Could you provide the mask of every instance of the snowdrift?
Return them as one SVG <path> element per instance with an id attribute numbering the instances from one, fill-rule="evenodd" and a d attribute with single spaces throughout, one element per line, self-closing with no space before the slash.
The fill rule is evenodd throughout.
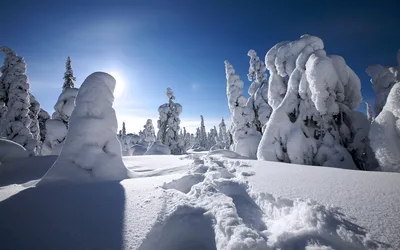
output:
<path id="1" fill-rule="evenodd" d="M 29 164 L 21 160 L 19 169 L 13 176 L 11 164 L 8 168 L 8 177 L 27 181 L 21 185 L 3 185 L 0 189 L 0 231 L 1 238 L 0 249 L 134 249 L 147 250 L 162 249 L 166 250 L 187 249 L 363 249 L 400 249 L 400 220 L 398 216 L 400 175 L 396 173 L 367 172 L 260 161 L 231 159 L 225 157 L 226 151 L 215 155 L 196 154 L 185 156 L 141 156 L 124 158 L 125 166 L 139 174 L 137 178 L 116 182 L 112 181 L 63 186 L 59 185 L 31 187 L 32 183 L 22 171 L 22 165 L 43 172 L 43 165 L 52 165 L 47 157 L 33 157 Z M 36 177 L 31 171 L 32 179 Z"/>

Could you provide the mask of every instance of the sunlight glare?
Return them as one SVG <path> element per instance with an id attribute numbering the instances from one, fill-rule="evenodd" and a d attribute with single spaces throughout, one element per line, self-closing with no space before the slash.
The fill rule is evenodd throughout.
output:
<path id="1" fill-rule="evenodd" d="M 118 72 L 111 72 L 110 75 L 111 75 L 115 78 L 116 82 L 116 86 L 114 92 L 114 97 L 117 98 L 121 96 L 124 90 L 125 86 L 125 82 L 124 80 Z"/>

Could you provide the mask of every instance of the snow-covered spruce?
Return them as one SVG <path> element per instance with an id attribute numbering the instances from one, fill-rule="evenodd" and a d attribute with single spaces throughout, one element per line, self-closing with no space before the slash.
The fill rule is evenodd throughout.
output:
<path id="1" fill-rule="evenodd" d="M 248 91 L 250 97 L 247 102 L 248 107 L 253 110 L 254 114 L 253 126 L 255 126 L 256 130 L 263 134 L 263 128 L 267 123 L 272 112 L 272 108 L 268 103 L 268 86 L 266 74 L 266 68 L 264 62 L 259 58 L 254 50 L 249 50 L 248 55 L 250 57 L 248 79 L 249 81 L 253 81 Z"/>
<path id="2" fill-rule="evenodd" d="M 149 119 L 145 122 L 147 123 L 144 125 L 143 135 L 143 139 L 147 146 L 151 145 L 155 140 L 156 139 L 154 127 L 151 119 Z"/>
<path id="3" fill-rule="evenodd" d="M 246 106 L 247 100 L 243 95 L 243 82 L 235 72 L 231 64 L 227 61 L 225 61 L 225 65 L 227 84 L 227 91 L 228 103 L 231 114 L 232 126 L 231 132 L 233 139 L 233 143 L 232 150 L 245 157 L 256 158 L 257 148 L 261 138 L 261 133 L 257 131 L 253 124 L 254 118 L 254 114 L 253 110 Z"/>
<path id="4" fill-rule="evenodd" d="M 229 136 L 227 131 L 226 126 L 224 119 L 223 117 L 219 126 L 217 141 L 217 145 L 218 143 L 223 150 L 229 146 Z"/>
<path id="5" fill-rule="evenodd" d="M 199 144 L 200 148 L 205 149 L 203 150 L 208 150 L 209 148 L 207 134 L 204 122 L 204 118 L 203 115 L 200 115 L 201 121 L 200 125 L 199 138 Z"/>
<path id="6" fill-rule="evenodd" d="M 132 155 L 132 151 L 134 146 L 140 143 L 141 139 L 139 135 L 131 133 L 124 135 L 121 132 L 121 136 L 119 136 L 119 140 L 122 148 L 122 152 L 123 156 L 130 156 Z"/>
<path id="7" fill-rule="evenodd" d="M 369 102 L 365 102 L 366 106 L 366 110 L 367 116 L 369 122 L 372 123 L 374 119 L 374 117 L 371 105 Z"/>
<path id="8" fill-rule="evenodd" d="M 375 106 L 375 114 L 377 117 L 382 110 L 386 102 L 388 96 L 391 89 L 395 83 L 400 81 L 400 49 L 397 56 L 398 62 L 397 67 L 386 67 L 377 64 L 369 66 L 366 70 L 367 73 L 371 78 L 372 87 L 376 95 Z"/>
<path id="9" fill-rule="evenodd" d="M 75 76 L 74 76 L 71 64 L 71 60 L 69 56 L 68 56 L 66 64 L 66 70 L 64 74 L 64 78 L 63 91 L 68 88 L 74 88 L 74 83 L 76 80 Z"/>
<path id="10" fill-rule="evenodd" d="M 378 160 L 379 164 L 383 171 L 396 172 L 400 172 L 400 81 L 392 87 L 382 111 L 376 117 L 371 125 L 371 128 L 369 134 L 370 144 L 375 154 L 376 159 Z"/>
<path id="11" fill-rule="evenodd" d="M 221 149 L 221 147 L 218 143 L 218 132 L 215 126 L 213 127 L 215 128 L 211 128 L 209 133 L 208 134 L 208 149 L 209 149 L 213 148 L 214 150 L 217 149 Z"/>
<path id="12" fill-rule="evenodd" d="M 34 156 L 36 148 L 38 142 L 33 137 L 30 130 L 30 126 L 32 121 L 29 116 L 30 98 L 28 78 L 26 75 L 26 65 L 23 57 L 18 56 L 14 51 L 6 47 L 0 47 L 0 51 L 5 52 L 4 64 L 0 69 L 2 74 L 0 78 L 0 103 L 2 102 L 6 104 L 2 108 L 3 118 L 0 136 L 4 136 L 6 139 L 11 140 L 25 147 L 28 152 Z"/>
<path id="13" fill-rule="evenodd" d="M 30 99 L 29 116 L 31 120 L 30 129 L 30 131 L 34 139 L 39 142 L 41 141 L 40 132 L 39 122 L 38 117 L 40 110 L 40 105 L 39 103 L 34 96 L 30 93 Z M 38 151 L 37 149 L 37 153 L 39 153 Z"/>
<path id="14" fill-rule="evenodd" d="M 75 99 L 78 93 L 79 89 L 75 88 L 65 88 L 60 95 L 57 102 L 54 107 L 55 111 L 52 115 L 52 119 L 47 120 L 46 124 L 46 128 L 47 134 L 42 146 L 41 155 L 59 155 L 65 139 L 69 126 L 69 120 L 75 106 Z"/>
<path id="15" fill-rule="evenodd" d="M 174 102 L 175 98 L 174 94 L 171 89 L 172 88 L 167 88 L 166 92 L 169 102 L 160 106 L 158 110 L 160 115 L 158 122 L 158 127 L 159 131 L 158 132 L 157 139 L 170 148 L 172 154 L 180 154 L 184 153 L 183 144 L 179 136 L 179 130 L 180 120 L 179 116 L 182 111 L 182 106 L 178 103 Z"/>
<path id="16" fill-rule="evenodd" d="M 121 147 L 116 135 L 118 126 L 115 111 L 112 106 L 114 101 L 113 93 L 115 88 L 116 81 L 111 75 L 101 72 L 95 72 L 87 77 L 81 86 L 78 94 L 76 98 L 76 106 L 72 113 L 70 120 L 68 134 L 60 154 L 56 161 L 39 183 L 41 185 L 57 181 L 72 182 L 116 181 L 128 178 L 128 171 L 124 165 L 121 154 Z"/>
<path id="17" fill-rule="evenodd" d="M 38 120 L 39 124 L 40 136 L 41 143 L 43 143 L 45 139 L 47 132 L 46 127 L 46 123 L 50 118 L 50 114 L 49 116 L 48 112 L 41 108 L 38 114 Z"/>
<path id="18" fill-rule="evenodd" d="M 287 91 L 282 101 L 272 114 L 258 149 L 258 159 L 263 160 L 287 162 L 301 164 L 356 169 L 363 169 L 367 166 L 374 167 L 373 163 L 364 162 L 372 158 L 364 155 L 368 153 L 368 140 L 362 140 L 368 132 L 365 127 L 358 126 L 360 115 L 354 113 L 362 99 L 360 91 L 361 86 L 359 78 L 355 74 L 346 64 L 345 60 L 339 56 L 327 56 L 321 39 L 315 36 L 303 35 L 299 40 L 280 43 L 273 47 L 267 54 L 267 65 L 271 75 L 276 74 L 276 79 L 288 77 Z M 274 88 L 271 82 L 269 87 Z M 368 124 L 366 117 L 364 122 Z"/>

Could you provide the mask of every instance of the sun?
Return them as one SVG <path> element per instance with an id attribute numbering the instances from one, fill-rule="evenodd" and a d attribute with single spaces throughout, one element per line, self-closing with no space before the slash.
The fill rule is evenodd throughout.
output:
<path id="1" fill-rule="evenodd" d="M 114 97 L 117 98 L 121 96 L 125 88 L 125 82 L 123 78 L 120 73 L 116 72 L 111 72 L 110 75 L 112 75 L 116 81 L 116 84 L 114 92 Z"/>

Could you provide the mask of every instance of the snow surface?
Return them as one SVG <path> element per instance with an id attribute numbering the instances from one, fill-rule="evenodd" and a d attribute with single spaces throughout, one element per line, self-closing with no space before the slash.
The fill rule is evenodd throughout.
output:
<path id="1" fill-rule="evenodd" d="M 167 155 L 171 154 L 171 151 L 169 147 L 163 144 L 162 144 L 161 140 L 157 140 L 151 144 L 149 148 L 145 153 L 145 155 Z"/>
<path id="2" fill-rule="evenodd" d="M 399 191 L 400 175 L 396 173 L 367 172 L 279 163 L 235 159 L 235 155 L 229 159 L 224 156 L 230 154 L 227 150 L 207 155 L 202 153 L 185 156 L 137 156 L 124 158 L 125 166 L 136 173 L 136 178 L 115 182 L 102 182 L 78 185 L 55 185 L 34 187 L 35 179 L 49 167 L 56 158 L 39 156 L 10 163 L 0 175 L 0 221 L 1 249 L 138 249 L 142 250 L 227 249 L 400 249 Z"/>
<path id="3" fill-rule="evenodd" d="M 19 144 L 12 141 L 0 138 L 0 165 L 4 164 L 6 162 L 22 158 L 29 157 L 29 153 L 24 147 Z"/>

